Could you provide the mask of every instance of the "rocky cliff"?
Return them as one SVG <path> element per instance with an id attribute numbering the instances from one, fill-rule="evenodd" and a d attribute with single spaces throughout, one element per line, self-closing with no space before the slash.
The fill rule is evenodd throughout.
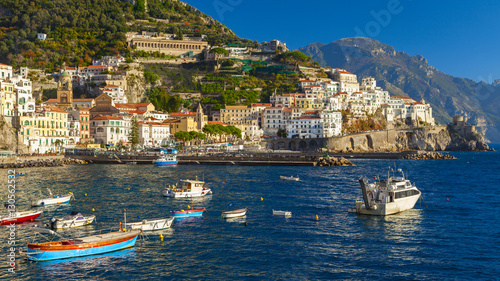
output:
<path id="1" fill-rule="evenodd" d="M 396 140 L 394 144 L 394 150 L 399 151 L 414 150 L 437 151 L 479 151 L 490 150 L 484 139 L 484 137 L 479 134 L 470 134 L 466 135 L 459 133 L 451 124 L 445 128 L 437 132 L 432 132 L 428 129 L 424 128 L 418 128 L 413 130 L 413 132 L 398 132 L 396 136 Z"/>
<path id="2" fill-rule="evenodd" d="M 16 132 L 15 130 L 9 122 L 7 122 L 3 116 L 0 116 L 0 149 L 9 151 L 16 152 Z M 23 153 L 27 152 L 27 146 L 21 143 L 19 143 L 19 153 Z"/>

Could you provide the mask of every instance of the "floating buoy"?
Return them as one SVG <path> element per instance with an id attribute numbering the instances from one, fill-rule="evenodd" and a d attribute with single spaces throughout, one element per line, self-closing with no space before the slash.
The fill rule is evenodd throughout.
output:
<path id="1" fill-rule="evenodd" d="M 224 184 L 225 184 L 224 180 L 223 183 Z"/>
<path id="2" fill-rule="evenodd" d="M 163 236 L 160 232 L 160 236 L 158 237 L 160 237 L 160 241 L 163 241 Z"/>
<path id="3" fill-rule="evenodd" d="M 449 201 L 449 198 L 447 198 L 446 201 Z"/>
<path id="4" fill-rule="evenodd" d="M 47 185 L 50 187 L 50 184 Z"/>
<path id="5" fill-rule="evenodd" d="M 244 225 L 247 226 L 248 226 L 248 222 L 245 222 Z"/>
<path id="6" fill-rule="evenodd" d="M 87 193 L 85 193 L 85 196 L 87 196 Z"/>
<path id="7" fill-rule="evenodd" d="M 263 201 L 263 198 L 261 196 L 261 201 Z"/>
<path id="8" fill-rule="evenodd" d="M 3 201 L 3 198 L 1 196 L 0 199 L 1 200 Z"/>
<path id="9" fill-rule="evenodd" d="M 93 213 L 95 210 L 93 207 L 92 209 Z"/>
<path id="10" fill-rule="evenodd" d="M 317 214 L 315 218 L 317 220 L 319 220 L 319 216 Z"/>
<path id="11" fill-rule="evenodd" d="M 73 185 L 74 186 L 75 186 L 74 182 Z"/>
<path id="12" fill-rule="evenodd" d="M 127 189 L 130 190 L 130 188 Z"/>
<path id="13" fill-rule="evenodd" d="M 185 212 L 185 210 L 181 210 L 181 212 Z"/>

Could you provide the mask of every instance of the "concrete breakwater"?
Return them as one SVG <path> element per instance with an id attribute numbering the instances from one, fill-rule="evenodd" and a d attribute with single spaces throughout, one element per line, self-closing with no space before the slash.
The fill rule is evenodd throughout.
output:
<path id="1" fill-rule="evenodd" d="M 48 158 L 46 159 L 37 159 L 29 160 L 25 159 L 7 163 L 0 163 L 0 168 L 7 169 L 29 168 L 36 167 L 56 167 L 65 165 L 70 164 L 88 164 L 85 160 L 74 159 L 68 158 Z"/>
<path id="2" fill-rule="evenodd" d="M 257 165 L 280 166 L 333 166 L 354 165 L 343 157 L 322 157 L 318 155 L 308 154 L 293 154 L 289 155 L 261 153 L 260 154 L 246 155 L 179 155 L 177 158 L 179 165 L 232 165 L 253 166 Z M 95 164 L 127 164 L 131 163 L 138 164 L 153 164 L 153 160 L 158 156 L 149 156 L 115 155 L 111 156 L 107 155 L 67 155 L 67 157 L 86 161 Z"/>

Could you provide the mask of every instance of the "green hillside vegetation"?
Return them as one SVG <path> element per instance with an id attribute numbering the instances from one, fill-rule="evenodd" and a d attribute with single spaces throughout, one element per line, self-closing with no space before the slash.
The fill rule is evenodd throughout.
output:
<path id="1" fill-rule="evenodd" d="M 186 93 L 193 92 L 197 92 L 202 94 L 201 102 L 204 104 L 211 104 L 215 110 L 222 108 L 226 105 L 249 105 L 252 103 L 269 102 L 269 96 L 276 92 L 278 94 L 294 92 L 298 91 L 298 84 L 300 76 L 295 73 L 285 74 L 273 73 L 269 74 L 264 72 L 252 71 L 245 73 L 239 67 L 236 71 L 242 75 L 234 75 L 226 73 L 215 73 L 207 69 L 213 69 L 213 64 L 202 62 L 204 63 L 197 63 L 185 64 L 180 67 L 175 67 L 164 64 L 146 64 L 144 67 L 144 76 L 148 83 L 154 85 L 148 94 L 148 99 L 158 108 L 165 108 L 165 102 L 169 102 L 170 96 L 169 92 L 175 93 L 180 92 Z M 181 101 L 185 105 L 194 104 L 193 100 Z M 168 112 L 176 111 L 174 107 L 168 107 Z M 164 96 L 164 98 L 158 98 L 158 93 Z"/>
<path id="2" fill-rule="evenodd" d="M 129 57 L 130 51 L 126 45 L 126 31 L 149 31 L 179 34 L 186 36 L 196 36 L 207 35 L 209 43 L 251 43 L 250 40 L 241 39 L 225 26 L 188 5 L 175 1 L 148 0 L 148 12 L 145 12 L 144 0 L 139 0 L 135 6 L 123 1 L 116 0 L 5 0 L 0 2 L 0 62 L 11 65 L 15 68 L 22 66 L 44 69 L 50 72 L 56 71 L 64 64 L 71 66 L 75 65 L 84 66 L 91 64 L 92 60 L 107 55 L 114 55 L 121 54 Z M 37 39 L 37 33 L 47 33 L 47 41 L 42 41 Z M 146 54 L 139 53 L 138 57 Z"/>

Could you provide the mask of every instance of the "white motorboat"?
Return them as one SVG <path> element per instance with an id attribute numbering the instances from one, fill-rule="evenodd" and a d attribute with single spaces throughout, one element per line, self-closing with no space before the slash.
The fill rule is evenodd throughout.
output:
<path id="1" fill-rule="evenodd" d="M 52 218 L 50 221 L 50 227 L 55 229 L 66 228 L 76 227 L 88 225 L 92 223 L 95 219 L 95 216 L 93 215 L 85 217 L 81 213 L 75 212 L 73 212 L 67 216 L 63 218 L 55 219 L 57 218 Z"/>
<path id="2" fill-rule="evenodd" d="M 272 212 L 273 210 L 273 215 L 276 216 L 280 216 L 291 217 L 292 215 L 293 214 L 289 211 L 284 211 L 274 210 L 273 208 Z"/>
<path id="3" fill-rule="evenodd" d="M 164 189 L 163 194 L 166 197 L 181 198 L 200 197 L 212 193 L 211 189 L 204 187 L 205 183 L 204 181 L 200 181 L 196 179 L 197 180 L 180 180 L 178 184 L 171 187 L 169 186 Z"/>
<path id="4" fill-rule="evenodd" d="M 289 176 L 291 177 L 284 176 L 280 176 L 281 181 L 282 180 L 289 181 L 298 181 L 300 180 L 298 176 L 297 177 Z"/>
<path id="5" fill-rule="evenodd" d="M 247 211 L 247 208 L 243 208 L 245 209 L 240 209 L 229 211 L 222 212 L 222 218 L 226 219 L 238 217 L 245 216 Z"/>
<path id="6" fill-rule="evenodd" d="M 55 204 L 69 203 L 69 202 L 72 197 L 74 198 L 74 196 L 70 191 L 68 194 L 64 195 L 59 195 L 53 196 L 51 191 L 48 189 L 50 194 L 52 197 L 41 199 L 36 199 L 31 201 L 31 206 L 33 207 L 37 207 L 46 205 Z"/>
<path id="7" fill-rule="evenodd" d="M 170 228 L 174 220 L 173 216 L 172 218 L 161 219 L 149 220 L 144 220 L 140 222 L 128 223 L 125 224 L 125 228 L 130 229 L 140 229 L 144 231 L 151 231 L 165 229 Z"/>
<path id="8" fill-rule="evenodd" d="M 406 179 L 401 169 L 392 170 L 394 176 L 390 176 L 391 169 L 388 173 L 387 180 L 380 180 L 373 183 L 369 183 L 367 178 L 360 178 L 359 182 L 362 190 L 363 200 L 355 200 L 356 208 L 348 211 L 366 215 L 376 215 L 381 216 L 395 214 L 413 208 L 417 201 L 421 197 L 421 192 L 410 181 Z M 400 176 L 395 176 L 395 172 L 400 173 Z"/>

